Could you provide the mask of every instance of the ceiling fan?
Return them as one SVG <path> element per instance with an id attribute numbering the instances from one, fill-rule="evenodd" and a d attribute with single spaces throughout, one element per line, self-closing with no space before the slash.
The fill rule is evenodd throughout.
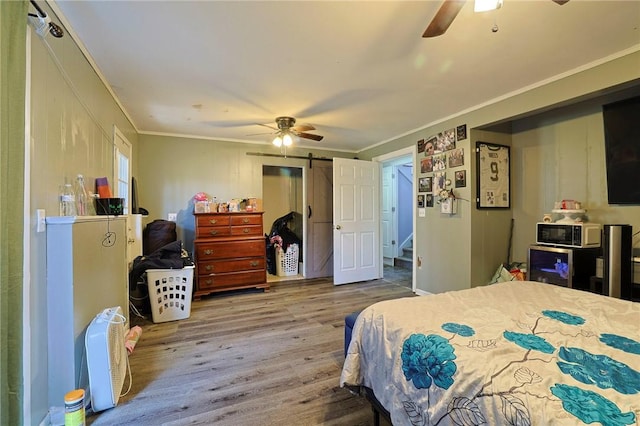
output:
<path id="1" fill-rule="evenodd" d="M 445 33 L 466 2 L 466 0 L 444 0 L 441 6 L 424 32 L 422 37 L 426 38 L 439 36 Z M 478 7 L 479 0 L 475 0 L 476 4 L 475 11 L 483 11 L 497 9 L 502 5 L 502 0 L 490 0 L 487 2 L 483 1 L 483 3 L 490 3 L 490 6 L 482 7 Z M 557 4 L 562 5 L 568 2 L 570 0 L 551 0 Z"/>
<path id="2" fill-rule="evenodd" d="M 293 140 L 293 136 L 298 136 L 296 137 L 317 141 L 321 141 L 324 136 L 308 133 L 306 131 L 316 130 L 316 128 L 309 124 L 305 124 L 295 125 L 297 119 L 287 116 L 276 117 L 275 121 L 278 128 L 262 124 L 261 125 L 275 130 L 275 137 L 273 141 L 273 145 L 279 146 L 283 145 L 288 146 L 292 144 Z"/>

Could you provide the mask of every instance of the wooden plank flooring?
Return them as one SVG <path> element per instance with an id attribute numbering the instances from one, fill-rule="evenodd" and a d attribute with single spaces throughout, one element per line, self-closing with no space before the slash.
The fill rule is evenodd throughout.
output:
<path id="1" fill-rule="evenodd" d="M 133 384 L 128 394 L 120 399 L 117 407 L 86 417 L 89 425 L 343 425 L 373 425 L 372 409 L 365 399 L 339 387 L 339 378 L 343 361 L 344 316 L 378 301 L 411 296 L 410 273 L 398 268 L 385 267 L 385 279 L 334 287 L 331 279 L 298 280 L 273 283 L 270 291 L 243 291 L 230 294 L 216 294 L 192 303 L 190 319 L 155 324 L 132 316 L 132 325 L 141 325 L 143 333 L 130 359 Z"/>

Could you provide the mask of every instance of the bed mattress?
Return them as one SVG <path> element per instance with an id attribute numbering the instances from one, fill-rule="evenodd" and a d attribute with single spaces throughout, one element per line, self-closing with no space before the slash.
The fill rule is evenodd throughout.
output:
<path id="1" fill-rule="evenodd" d="M 551 425 L 600 424 L 607 425 L 640 425 L 640 304 L 537 282 L 513 281 L 460 291 L 379 302 L 363 310 L 356 321 L 340 379 L 341 386 L 364 386 L 372 389 L 380 403 L 389 411 L 394 425 Z"/>

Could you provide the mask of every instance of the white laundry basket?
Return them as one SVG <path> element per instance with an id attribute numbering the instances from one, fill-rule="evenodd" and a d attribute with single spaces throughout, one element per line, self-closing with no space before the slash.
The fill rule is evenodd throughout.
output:
<path id="1" fill-rule="evenodd" d="M 153 322 L 156 323 L 184 319 L 190 316 L 191 301 L 192 295 L 194 266 L 187 266 L 181 269 L 150 269 L 146 270 L 148 290 Z"/>
<path id="2" fill-rule="evenodd" d="M 299 254 L 298 245 L 295 243 L 293 243 L 288 245 L 286 252 L 280 247 L 276 247 L 276 268 L 277 276 L 292 276 L 298 274 L 298 268 Z"/>

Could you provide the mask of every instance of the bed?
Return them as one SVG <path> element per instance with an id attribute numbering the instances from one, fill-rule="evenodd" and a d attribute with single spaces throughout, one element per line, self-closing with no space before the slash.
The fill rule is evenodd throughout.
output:
<path id="1" fill-rule="evenodd" d="M 354 325 L 340 380 L 341 387 L 366 389 L 374 401 L 387 411 L 394 425 L 574 425 L 579 424 L 640 425 L 640 304 L 543 283 L 524 281 L 511 281 L 459 291 L 379 302 L 368 307 L 359 314 Z"/>

